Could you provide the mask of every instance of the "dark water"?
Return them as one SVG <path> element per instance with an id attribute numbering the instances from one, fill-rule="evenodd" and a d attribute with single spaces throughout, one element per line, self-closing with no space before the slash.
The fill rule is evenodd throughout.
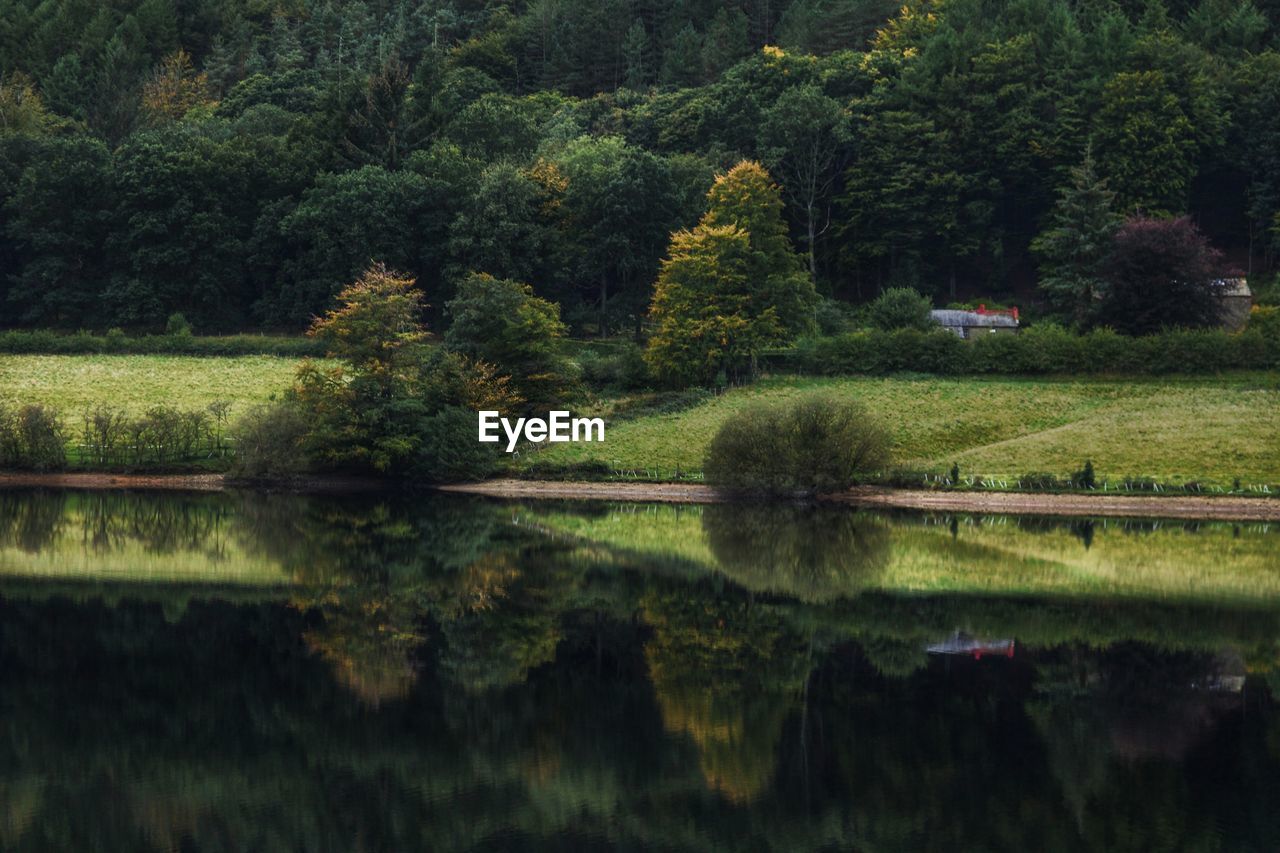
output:
<path id="1" fill-rule="evenodd" d="M 1268 526 L 859 514 L 798 508 L 683 508 L 557 504 L 517 506 L 466 500 L 401 501 L 0 492 L 0 850 L 347 851 L 645 850 L 1280 851 L 1280 531 Z"/>

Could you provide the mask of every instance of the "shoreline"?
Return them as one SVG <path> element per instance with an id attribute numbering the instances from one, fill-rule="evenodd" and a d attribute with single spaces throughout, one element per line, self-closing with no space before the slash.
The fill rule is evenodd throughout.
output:
<path id="1" fill-rule="evenodd" d="M 952 492 L 867 486 L 817 498 L 821 502 L 861 508 L 948 512 L 1041 515 L 1076 517 L 1148 517 L 1235 521 L 1280 521 L 1280 498 L 1221 496 L 1100 495 L 1009 492 Z M 237 488 L 265 491 L 338 494 L 384 490 L 388 484 L 375 480 L 346 477 L 314 477 L 268 486 L 238 483 L 221 474 L 180 474 L 38 473 L 0 472 L 0 488 L 60 488 L 94 490 L 163 490 L 197 492 L 219 492 Z M 475 483 L 438 486 L 435 491 L 512 500 L 598 500 L 692 504 L 726 503 L 736 499 L 706 485 L 689 483 L 552 481 L 496 479 Z"/>
<path id="2" fill-rule="evenodd" d="M 867 486 L 816 498 L 819 502 L 846 505 L 858 508 L 1079 517 L 1152 517 L 1194 520 L 1257 521 L 1280 521 L 1280 500 L 1264 498 L 1136 495 L 1132 496 L 1008 492 L 947 492 Z M 737 500 L 709 486 L 697 484 L 608 482 L 565 482 L 498 479 L 479 483 L 439 486 L 438 491 L 510 499 L 579 499 L 696 504 L 723 503 Z"/>

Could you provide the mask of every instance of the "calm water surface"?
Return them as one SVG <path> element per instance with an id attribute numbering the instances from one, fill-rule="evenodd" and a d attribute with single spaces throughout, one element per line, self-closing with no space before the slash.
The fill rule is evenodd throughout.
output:
<path id="1" fill-rule="evenodd" d="M 396 500 L 0 491 L 0 850 L 161 851 L 836 851 L 1280 851 L 1280 530 L 1277 526 L 860 513 L 799 507 L 510 504 L 463 499 Z"/>

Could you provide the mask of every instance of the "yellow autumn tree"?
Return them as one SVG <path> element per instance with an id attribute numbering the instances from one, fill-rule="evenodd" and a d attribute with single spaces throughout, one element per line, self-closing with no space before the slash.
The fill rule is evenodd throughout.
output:
<path id="1" fill-rule="evenodd" d="M 677 387 L 713 383 L 722 371 L 730 382 L 753 376 L 758 353 L 765 347 L 784 343 L 812 327 L 816 293 L 802 260 L 792 249 L 782 216 L 782 202 L 779 189 L 760 164 L 744 160 L 716 181 L 708 195 L 709 209 L 697 227 L 673 233 L 667 259 L 662 263 L 649 313 L 655 327 L 645 356 L 651 368 L 663 383 Z"/>
<path id="2" fill-rule="evenodd" d="M 181 119 L 194 107 L 212 104 L 213 101 L 206 73 L 195 71 L 190 55 L 184 50 L 180 49 L 165 57 L 153 72 L 143 89 L 142 100 L 143 112 L 148 122 L 154 124 Z"/>
<path id="3" fill-rule="evenodd" d="M 56 123 L 56 118 L 48 112 L 30 77 L 23 73 L 15 71 L 0 79 L 0 133 L 10 133 L 41 134 L 49 130 Z"/>

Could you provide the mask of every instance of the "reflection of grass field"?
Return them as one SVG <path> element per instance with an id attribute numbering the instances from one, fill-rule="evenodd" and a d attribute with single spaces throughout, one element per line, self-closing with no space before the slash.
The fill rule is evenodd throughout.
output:
<path id="1" fill-rule="evenodd" d="M 64 522 L 66 526 L 35 552 L 12 546 L 0 546 L 0 584 L 6 579 L 36 579 L 70 581 L 127 581 L 131 583 L 189 583 L 263 586 L 289 584 L 292 580 L 280 564 L 248 552 L 232 537 L 213 537 L 195 546 L 159 549 L 143 541 L 118 537 L 109 542 L 95 542 L 90 535 L 91 527 L 71 512 Z"/>
<path id="2" fill-rule="evenodd" d="M 146 355 L 24 356 L 0 355 L 0 403 L 16 404 L 41 403 L 59 408 L 67 419 L 76 423 L 83 412 L 102 403 L 138 414 L 159 403 L 186 409 L 201 409 L 217 399 L 231 402 L 233 418 L 255 403 L 264 401 L 290 384 L 297 360 L 267 356 L 219 357 L 215 358 Z"/>
<path id="3" fill-rule="evenodd" d="M 229 544 L 221 551 L 195 549 L 157 552 L 138 542 L 122 543 L 100 551 L 74 534 L 60 538 L 35 554 L 12 548 L 0 548 L 0 583 L 7 578 L 62 580 L 127 581 L 131 583 L 186 583 L 270 586 L 289 584 L 290 580 L 281 567 L 260 557 L 248 555 L 233 544 Z"/>
<path id="4" fill-rule="evenodd" d="M 965 474 L 1010 477 L 1043 470 L 1065 476 L 1091 458 L 1099 474 L 1115 480 L 1132 475 L 1179 483 L 1195 480 L 1229 486 L 1237 476 L 1245 483 L 1280 483 L 1280 435 L 1274 416 L 1280 409 L 1280 379 L 1271 374 L 1208 379 L 1059 380 L 1041 379 L 776 378 L 733 391 L 688 410 L 610 423 L 605 444 L 558 444 L 525 456 L 525 462 L 564 464 L 597 460 L 621 469 L 670 477 L 678 466 L 682 471 L 700 471 L 705 448 L 720 424 L 757 399 L 783 399 L 816 389 L 862 399 L 891 428 L 898 465 L 941 473 L 957 462 Z"/>
<path id="5" fill-rule="evenodd" d="M 174 583 L 249 586 L 274 586 L 292 583 L 291 572 L 279 561 L 261 552 L 237 515 L 233 499 L 224 495 L 191 498 L 178 496 L 149 497 L 107 492 L 62 492 L 0 493 L 0 590 L 11 581 L 124 582 L 135 584 Z"/>
<path id="6" fill-rule="evenodd" d="M 1151 600 L 1280 604 L 1280 532 L 1273 527 L 1223 524 L 1138 523 L 1114 520 L 1094 522 L 1089 533 L 1079 525 L 1055 525 L 1042 529 L 1025 529 L 1010 517 L 958 520 L 954 536 L 949 525 L 911 521 L 895 522 L 890 526 L 888 555 L 883 566 L 845 583 L 830 575 L 827 590 L 814 590 L 815 597 L 829 599 L 873 588 L 895 593 L 1138 598 Z M 703 520 L 706 508 L 622 505 L 604 514 L 580 515 L 570 512 L 535 510 L 534 517 L 547 528 L 639 556 L 692 562 L 716 569 L 745 586 L 756 589 L 762 576 L 776 581 L 756 591 L 789 591 L 776 567 L 767 574 L 752 566 L 725 563 L 711 549 Z M 807 578 L 827 575 L 811 566 L 796 566 L 795 571 Z M 820 542 L 804 556 L 824 561 Z M 885 524 L 883 517 L 868 517 L 868 524 Z"/>

